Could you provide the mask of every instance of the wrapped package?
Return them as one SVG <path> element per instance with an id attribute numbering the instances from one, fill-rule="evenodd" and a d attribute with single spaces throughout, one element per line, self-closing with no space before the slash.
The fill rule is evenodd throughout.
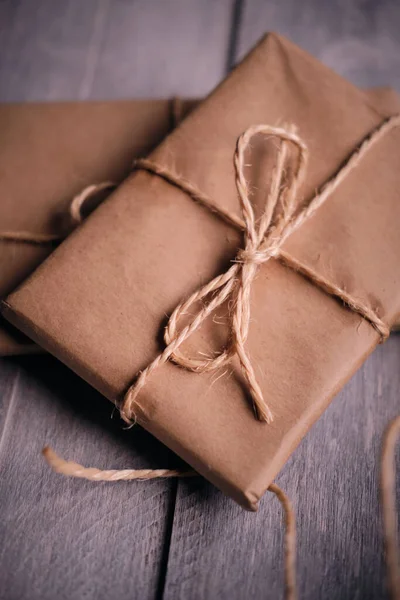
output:
<path id="1" fill-rule="evenodd" d="M 133 159 L 147 154 L 198 102 L 174 98 L 170 100 L 140 100 L 107 102 L 15 104 L 0 104 L 0 121 L 3 134 L 2 157 L 3 201 L 0 205 L 1 230 L 30 231 L 33 227 L 38 233 L 48 232 L 63 237 L 71 224 L 66 218 L 71 200 L 82 188 L 107 178 L 117 184 L 130 172 Z M 27 277 L 53 249 L 53 244 L 34 244 L 6 243 L 0 240 L 0 295 L 5 296 Z M 6 321 L 0 317 L 0 356 L 43 351 L 39 347 Z M 396 114 L 400 108 L 400 99 L 394 90 L 382 87 L 371 89 L 365 92 L 372 103 L 385 114 Z M 22 167 L 23 162 L 24 178 L 19 177 Z"/>
<path id="2" fill-rule="evenodd" d="M 378 110 L 365 94 L 282 37 L 269 34 L 232 73 L 135 171 L 3 304 L 3 315 L 32 339 L 59 358 L 142 425 L 202 474 L 248 509 L 256 509 L 258 501 L 306 432 L 349 378 L 400 318 L 399 225 L 400 131 L 387 125 L 388 110 Z M 175 340 L 214 298 L 218 291 L 198 296 L 204 285 L 231 272 L 232 264 L 239 275 L 228 283 L 236 291 L 243 284 L 243 273 L 253 268 L 244 347 L 260 392 L 274 419 L 269 424 L 256 419 L 249 397 L 249 382 L 240 352 L 234 352 L 220 369 L 184 368 L 164 359 L 150 374 L 146 369 L 165 349 L 161 336 L 167 318 L 180 306 L 178 322 L 170 323 L 167 333 Z M 209 363 L 240 341 L 231 316 L 237 312 L 238 295 L 231 294 L 174 352 L 175 362 Z M 285 201 L 276 207 L 274 221 L 258 247 L 248 250 L 249 239 L 265 219 L 264 205 L 276 183 L 277 166 L 284 153 L 286 157 L 278 187 Z M 285 189 L 292 189 L 296 180 L 295 211 L 285 224 L 300 223 L 283 242 L 274 238 L 287 209 Z M 257 123 L 271 126 L 271 134 L 252 137 L 244 158 L 234 150 L 241 134 Z M 242 223 L 252 217 L 240 213 L 238 195 L 249 196 L 256 217 L 246 228 L 244 248 Z M 301 182 L 298 176 L 298 150 L 307 147 L 309 157 L 306 178 Z M 309 215 L 306 210 L 319 190 L 329 190 L 329 198 Z M 149 375 L 129 411 L 132 385 L 145 373 Z M 209 208 L 213 202 L 219 212 L 237 215 L 228 222 Z M 200 302 L 181 305 L 191 295 Z"/>
<path id="3" fill-rule="evenodd" d="M 67 218 L 72 198 L 88 185 L 108 180 L 118 185 L 130 172 L 134 158 L 147 155 L 191 109 L 195 101 L 171 100 L 142 100 L 103 102 L 16 104 L 0 104 L 0 119 L 1 141 L 0 154 L 2 194 L 0 205 L 0 231 L 29 232 L 64 237 L 75 224 Z M 5 297 L 35 269 L 54 248 L 55 243 L 37 244 L 0 240 L 0 297 Z M 5 321 L 0 318 L 0 356 L 39 351 L 38 347 Z"/>

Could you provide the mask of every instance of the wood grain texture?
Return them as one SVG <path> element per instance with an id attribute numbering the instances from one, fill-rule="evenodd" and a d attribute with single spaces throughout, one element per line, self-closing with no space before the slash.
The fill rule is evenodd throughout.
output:
<path id="1" fill-rule="evenodd" d="M 258 0 L 243 0 L 242 20 L 237 57 L 242 57 L 265 31 L 275 31 L 288 37 L 339 73 L 359 86 L 364 87 L 379 85 L 390 85 L 400 90 L 400 39 L 398 34 L 400 25 L 400 3 L 395 0 L 382 0 L 378 2 L 361 0 L 291 0 L 262 2 Z"/>
<path id="2" fill-rule="evenodd" d="M 133 95 L 143 97 L 183 95 L 190 96 L 202 96 L 208 93 L 220 80 L 224 73 L 233 4 L 232 0 L 169 0 L 165 2 L 144 0 L 129 3 L 125 0 L 117 0 L 111 3 L 98 46 L 97 65 L 93 70 L 92 98 L 116 98 Z M 81 89 L 81 97 L 87 97 L 86 89 Z"/>
<path id="3" fill-rule="evenodd" d="M 43 443 L 53 443 L 58 451 L 83 463 L 106 467 L 173 466 L 176 459 L 143 431 L 125 432 L 106 401 L 49 356 L 0 361 L 0 600 L 136 598 L 260 600 L 281 597 L 283 588 L 281 508 L 277 500 L 267 493 L 257 514 L 245 512 L 203 480 L 99 485 L 58 477 L 49 471 L 39 455 Z M 400 23 L 398 2 L 385 0 L 378 3 L 340 0 L 271 1 L 211 0 L 66 0 L 0 0 L 0 100 L 73 99 L 205 93 L 217 82 L 232 57 L 240 57 L 265 30 L 275 29 L 289 37 L 360 85 L 399 84 L 398 30 Z M 298 514 L 300 598 L 309 600 L 385 598 L 380 512 L 378 502 L 378 454 L 384 425 L 400 410 L 400 336 L 395 336 L 376 350 L 303 441 L 277 480 L 293 500 Z"/>
<path id="4" fill-rule="evenodd" d="M 164 549 L 168 543 L 170 516 L 173 506 L 175 494 L 173 481 L 159 480 L 154 482 L 104 485 L 57 476 L 48 467 L 41 456 L 41 449 L 44 443 L 52 444 L 62 454 L 76 458 L 83 463 L 122 468 L 128 465 L 146 467 L 174 464 L 174 458 L 168 450 L 138 428 L 133 432 L 123 430 L 119 418 L 111 419 L 112 407 L 108 402 L 51 357 L 42 356 L 1 362 L 0 377 L 1 392 L 6 412 L 0 442 L 0 487 L 1 509 L 0 536 L 0 598 L 6 600 L 22 599 L 41 600 L 67 599 L 156 598 L 163 576 Z"/>
<path id="5" fill-rule="evenodd" d="M 317 423 L 288 462 L 277 481 L 294 501 L 298 522 L 298 571 L 300 598 L 314 600 L 326 598 L 355 599 L 386 598 L 380 511 L 378 499 L 378 464 L 381 439 L 386 423 L 400 411 L 400 337 L 393 336 L 387 344 L 378 348 Z M 245 513 L 206 482 L 201 481 L 179 482 L 164 596 L 168 600 L 190 598 L 251 599 L 283 597 L 283 566 L 281 509 L 276 499 L 267 493 L 257 514 Z M 398 30 L 400 19 L 398 4 L 391 2 L 374 3 L 337 1 L 333 2 L 309 0 L 299 3 L 294 0 L 266 2 L 246 0 L 236 10 L 240 14 L 236 60 L 240 59 L 265 31 L 274 30 L 286 35 L 357 84 L 368 86 L 382 84 L 398 86 Z"/>
<path id="6" fill-rule="evenodd" d="M 2 52 L 0 62 L 0 101 L 101 99 L 182 95 L 194 96 L 206 94 L 218 83 L 224 72 L 233 4 L 233 0 L 170 0 L 163 2 L 156 0 L 67 0 L 3 0 L 0 9 L 3 15 L 3 24 L 0 29 Z"/>
<path id="7" fill-rule="evenodd" d="M 373 599 L 386 597 L 378 488 L 379 456 L 382 433 L 388 421 L 399 413 L 400 365 L 400 337 L 393 336 L 384 346 L 380 346 L 337 398 L 303 441 L 283 470 L 277 481 L 293 501 L 296 509 L 298 532 L 298 572 L 300 599 Z M 255 599 L 283 597 L 282 519 L 280 505 L 271 494 L 266 494 L 257 513 L 246 513 L 203 480 L 179 483 L 164 597 L 169 600 L 191 598 L 195 600 L 216 597 L 223 599 Z"/>
<path id="8" fill-rule="evenodd" d="M 119 419 L 110 420 L 112 406 L 50 357 L 29 357 L 0 362 L 0 506 L 0 600 L 30 600 L 126 598 L 135 599 L 158 598 L 162 596 L 176 490 L 175 481 L 92 486 L 89 482 L 64 479 L 52 473 L 41 459 L 40 450 L 44 443 L 53 444 L 60 453 L 90 465 L 115 468 L 175 466 L 177 459 L 153 439 L 138 428 L 131 432 L 125 432 Z M 233 1 L 227 0 L 216 3 L 209 0 L 173 0 L 165 3 L 152 0 L 65 0 L 2 0 L 0 4 L 0 101 L 106 98 L 180 94 L 193 95 L 207 93 L 224 74 Z"/>
<path id="9" fill-rule="evenodd" d="M 0 101 L 18 101 L 78 99 L 81 86 L 90 67 L 91 48 L 95 37 L 99 11 L 104 3 L 100 0 L 85 0 L 85 2 L 50 0 L 3 0 L 1 4 L 2 18 L 2 26 L 0 30 L 2 51 L 0 61 Z"/>

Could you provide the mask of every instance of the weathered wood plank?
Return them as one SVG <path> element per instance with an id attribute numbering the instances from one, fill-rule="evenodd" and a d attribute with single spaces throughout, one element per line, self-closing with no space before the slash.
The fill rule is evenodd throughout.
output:
<path id="1" fill-rule="evenodd" d="M 400 337 L 393 336 L 384 346 L 380 346 L 337 398 L 303 441 L 286 466 L 277 481 L 292 499 L 296 507 L 298 530 L 298 573 L 301 599 L 339 598 L 343 600 L 356 598 L 373 599 L 386 597 L 384 587 L 383 550 L 378 493 L 378 466 L 381 435 L 388 421 L 399 412 L 400 365 Z M 179 483 L 164 597 L 168 600 L 189 598 L 196 600 L 216 597 L 229 600 L 279 598 L 283 593 L 282 532 L 280 506 L 270 493 L 265 496 L 257 513 L 246 513 L 203 480 Z"/>
<path id="2" fill-rule="evenodd" d="M 28 358 L 24 361 L 2 362 L 0 388 L 8 406 L 0 447 L 2 515 L 1 535 L 7 542 L 1 561 L 0 597 L 52 598 L 62 595 L 69 598 L 118 596 L 149 597 L 160 594 L 163 586 L 163 542 L 169 535 L 167 520 L 174 508 L 170 493 L 161 483 L 147 484 L 133 493 L 131 486 L 92 487 L 84 482 L 66 481 L 50 474 L 36 456 L 48 432 L 57 433 L 57 449 L 71 453 L 77 459 L 106 466 L 165 464 L 164 450 L 148 439 L 142 451 L 136 435 L 132 446 L 108 424 L 109 406 L 99 411 L 101 400 L 97 395 L 86 405 L 89 388 L 78 382 L 67 383 L 71 377 L 51 359 Z M 303 598 L 377 598 L 383 595 L 382 550 L 377 499 L 377 451 L 383 426 L 398 410 L 400 339 L 395 337 L 377 351 L 334 403 L 302 444 L 281 475 L 280 482 L 296 502 L 299 518 L 299 573 Z M 213 60 L 207 63 L 210 81 L 196 88 L 202 69 L 195 69 L 182 54 L 196 36 L 180 41 L 178 28 L 171 34 L 172 18 L 168 22 L 168 43 L 156 40 L 164 55 L 170 47 L 176 59 L 180 70 L 183 64 L 191 66 L 185 75 L 168 74 L 143 58 L 131 78 L 128 61 L 118 75 L 115 65 L 132 51 L 130 29 L 117 26 L 143 4 L 117 2 L 119 13 L 110 16 L 110 2 L 93 2 L 84 36 L 77 34 L 74 58 L 69 54 L 74 8 L 52 27 L 50 51 L 40 43 L 56 4 L 40 0 L 35 6 L 46 6 L 31 18 L 34 4 L 5 2 L 1 7 L 8 5 L 14 19 L 12 27 L 1 30 L 2 39 L 7 39 L 6 58 L 0 57 L 0 88 L 5 99 L 112 97 L 131 94 L 202 93 L 214 84 Z M 203 481 L 179 484 L 165 594 L 166 598 L 259 598 L 279 596 L 282 582 L 280 509 L 276 501 L 267 495 L 257 515 L 245 513 Z M 310 2 L 317 15 L 314 19 L 309 10 L 272 3 L 276 15 L 282 14 L 281 21 L 263 17 L 272 6 L 260 2 L 246 3 L 241 40 L 242 51 L 258 37 L 255 28 L 278 29 L 317 54 L 326 46 L 310 46 L 321 38 L 316 24 L 325 32 L 336 31 L 331 12 L 321 16 L 318 2 Z M 328 58 L 318 55 L 360 84 L 397 83 L 393 76 L 384 81 L 382 73 L 398 59 L 388 54 L 386 65 L 375 67 L 377 53 L 371 54 L 366 67 L 360 58 L 345 65 L 341 48 L 332 43 Z M 191 50 L 193 61 L 217 51 L 204 32 L 225 32 L 227 20 L 218 26 L 217 12 L 211 25 L 199 29 L 197 50 Z M 382 48 L 383 16 L 379 12 L 376 31 L 371 25 L 369 34 L 345 33 L 368 45 L 368 35 Z M 140 46 L 163 36 L 161 25 L 146 34 L 146 18 L 142 16 Z M 382 5 L 393 22 L 396 16 L 396 6 L 387 2 Z M 359 10 L 352 16 L 342 12 L 350 22 L 365 23 Z M 357 44 L 344 45 L 348 57 L 357 57 Z M 84 25 L 86 9 L 79 13 L 78 31 Z M 75 396 L 79 399 L 71 408 L 65 400 Z M 89 416 L 92 412 L 103 415 L 97 423 Z M 143 64 L 147 67 L 145 77 L 140 84 Z M 180 28 L 187 17 L 180 12 Z M 116 38 L 130 37 L 125 44 Z M 183 1 L 175 7 L 184 11 Z M 91 407 L 85 417 L 84 405 Z M 113 60 L 106 60 L 115 49 Z M 254 14 L 253 25 L 247 19 Z"/>
<path id="3" fill-rule="evenodd" d="M 298 572 L 300 597 L 306 599 L 337 598 L 345 599 L 386 597 L 380 511 L 378 496 L 378 468 L 381 439 L 385 426 L 400 410 L 399 385 L 400 336 L 393 336 L 384 346 L 380 346 L 337 398 L 301 444 L 281 473 L 278 482 L 293 500 L 296 508 L 298 528 Z M 246 513 L 201 479 L 179 483 L 164 597 L 168 600 L 190 598 L 197 600 L 216 597 L 233 600 L 283 597 L 283 566 L 281 509 L 276 499 L 267 493 L 257 514 Z M 266 30 L 275 30 L 286 35 L 359 85 L 389 84 L 399 87 L 398 42 L 399 10 L 395 2 L 369 4 L 338 2 L 266 2 L 244 0 L 237 53 L 238 60 Z"/>
<path id="4" fill-rule="evenodd" d="M 217 3 L 210 0 L 170 0 L 166 2 L 151 1 L 97 0 L 58 2 L 46 0 L 12 2 L 7 0 L 2 8 L 3 26 L 0 32 L 2 43 L 2 53 L 0 61 L 0 101 L 112 98 L 184 95 L 193 96 L 206 94 L 221 78 L 225 67 L 233 0 L 222 0 Z"/>
<path id="5" fill-rule="evenodd" d="M 121 422 L 110 420 L 111 406 L 50 357 L 29 357 L 24 359 L 0 362 L 0 394 L 4 402 L 0 447 L 2 519 L 0 525 L 0 599 L 41 599 L 156 598 L 162 594 L 176 486 L 170 481 L 99 486 L 77 480 L 66 480 L 50 472 L 39 455 L 43 443 L 54 443 L 60 452 L 84 463 L 107 467 L 166 466 L 174 460 L 166 449 L 140 430 L 121 432 Z M 2 51 L 0 55 L 0 101 L 76 99 L 180 94 L 197 95 L 210 90 L 224 73 L 233 0 L 223 2 L 174 0 L 168 3 L 154 1 L 98 0 L 55 2 L 51 0 L 6 0 L 0 4 Z"/>
<path id="6" fill-rule="evenodd" d="M 51 0 L 20 1 L 6 0 L 2 3 L 2 29 L 0 30 L 2 50 L 0 60 L 0 101 L 20 101 L 74 99 L 79 98 L 79 91 L 90 67 L 91 49 L 96 41 L 96 25 L 106 3 L 102 0 L 87 0 L 83 2 L 70 1 L 62 2 Z"/>
<path id="7" fill-rule="evenodd" d="M 149 1 L 127 2 L 123 0 L 118 0 L 112 3 L 99 47 L 97 67 L 94 71 L 91 98 L 111 98 L 134 95 L 143 97 L 183 95 L 190 96 L 201 96 L 209 92 L 219 81 L 224 73 L 233 4 L 233 0 L 201 0 L 171 0 L 167 2 Z"/>
<path id="8" fill-rule="evenodd" d="M 63 454 L 84 463 L 104 467 L 152 467 L 174 463 L 170 453 L 142 430 L 124 431 L 118 417 L 111 419 L 112 408 L 108 402 L 51 357 L 41 356 L 11 361 L 1 360 L 1 390 L 7 410 L 0 442 L 0 494 L 2 511 L 0 525 L 0 598 L 6 600 L 13 598 L 39 600 L 94 598 L 155 598 L 162 583 L 164 550 L 169 538 L 169 523 L 174 505 L 175 494 L 173 481 L 136 482 L 121 484 L 94 484 L 86 481 L 70 479 L 54 474 L 41 458 L 41 447 L 48 442 Z"/>
<path id="9" fill-rule="evenodd" d="M 393 0 L 383 0 L 379 2 L 371 2 L 340 0 L 294 0 L 262 2 L 258 0 L 244 0 L 242 24 L 239 38 L 238 57 L 243 56 L 266 31 L 275 31 L 287 36 L 333 69 L 359 86 L 390 85 L 400 90 L 400 39 L 398 34 L 400 23 L 400 4 Z"/>

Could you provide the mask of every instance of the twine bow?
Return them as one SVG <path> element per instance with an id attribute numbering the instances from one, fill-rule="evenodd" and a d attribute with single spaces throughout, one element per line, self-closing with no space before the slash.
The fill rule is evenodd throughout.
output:
<path id="1" fill-rule="evenodd" d="M 136 169 L 143 169 L 163 178 L 236 228 L 244 233 L 244 247 L 239 250 L 233 265 L 226 271 L 198 290 L 187 300 L 177 306 L 170 318 L 164 334 L 166 349 L 137 376 L 135 383 L 126 392 L 121 407 L 121 416 L 130 424 L 135 418 L 135 407 L 138 395 L 153 371 L 159 366 L 169 360 L 191 371 L 202 373 L 220 369 L 237 356 L 252 399 L 257 418 L 271 423 L 273 416 L 264 398 L 251 361 L 245 346 L 249 332 L 251 287 L 259 266 L 274 257 L 307 276 L 313 283 L 341 300 L 370 323 L 379 332 L 382 342 L 389 336 L 390 328 L 370 307 L 338 286 L 286 254 L 281 248 L 288 237 L 316 212 L 360 161 L 367 151 L 392 129 L 400 125 L 400 115 L 387 119 L 374 130 L 350 156 L 346 163 L 322 188 L 302 210 L 296 212 L 298 193 L 306 173 L 308 154 L 307 146 L 298 135 L 293 124 L 287 128 L 258 125 L 250 127 L 238 139 L 234 156 L 235 180 L 243 219 L 221 207 L 190 182 L 147 159 L 140 159 L 133 164 Z M 249 195 L 249 190 L 244 172 L 245 164 L 244 156 L 252 138 L 258 134 L 276 137 L 281 141 L 278 151 L 277 160 L 263 214 L 257 223 Z M 207 317 L 228 299 L 233 307 L 230 317 L 230 336 L 227 346 L 219 354 L 203 358 L 185 356 L 179 349 L 183 342 L 198 329 Z M 14 232 L 0 232 L 0 240 L 44 245 L 60 240 L 60 236 L 18 231 Z M 111 182 L 89 186 L 73 199 L 70 208 L 71 219 L 77 224 L 82 220 L 81 207 L 88 198 L 99 191 L 116 187 Z M 180 318 L 195 304 L 210 296 L 210 300 L 179 333 L 177 327 Z M 285 185 L 285 164 L 291 143 L 297 148 L 297 161 L 289 183 Z M 280 217 L 273 221 L 278 203 L 281 210 Z"/>
<path id="2" fill-rule="evenodd" d="M 120 413 L 127 422 L 131 423 L 137 397 L 151 373 L 168 359 L 189 370 L 199 373 L 219 369 L 237 355 L 252 397 L 257 417 L 270 423 L 273 415 L 265 401 L 245 346 L 249 331 L 251 286 L 259 266 L 267 262 L 271 257 L 282 258 L 282 246 L 286 239 L 313 214 L 328 199 L 338 186 L 357 165 L 368 150 L 390 130 L 400 125 L 400 115 L 386 120 L 366 138 L 335 176 L 326 183 L 305 208 L 296 214 L 298 192 L 305 176 L 308 156 L 307 147 L 291 125 L 287 129 L 262 125 L 250 127 L 238 140 L 234 156 L 235 178 L 243 220 L 220 207 L 192 184 L 145 158 L 136 162 L 136 168 L 140 168 L 162 177 L 238 229 L 244 232 L 244 247 L 239 250 L 235 261 L 226 273 L 218 276 L 197 291 L 185 302 L 179 305 L 172 314 L 165 331 L 166 349 L 141 372 L 125 395 Z M 281 139 L 271 185 L 262 216 L 257 224 L 249 196 L 249 189 L 244 173 L 244 155 L 252 137 L 258 134 L 271 135 Z M 400 597 L 400 585 L 397 571 L 398 561 L 397 537 L 392 533 L 396 528 L 393 455 L 396 438 L 400 429 L 399 416 L 387 431 L 382 458 L 382 494 L 389 573 L 393 597 Z M 188 357 L 178 351 L 181 345 L 204 321 L 207 317 L 228 299 L 234 300 L 234 308 L 231 314 L 231 335 L 228 345 L 218 356 L 201 359 Z M 180 472 L 173 470 L 102 470 L 85 467 L 58 457 L 50 448 L 44 448 L 44 455 L 53 469 L 66 475 L 100 481 L 109 481 L 192 476 L 193 472 Z M 285 555 L 286 597 L 294 600 L 296 596 L 295 575 L 295 523 L 290 501 L 278 486 L 272 483 L 268 489 L 276 495 L 284 507 L 286 522 Z M 349 296 L 342 289 L 308 270 L 307 276 L 328 292 L 339 297 L 374 326 L 383 341 L 389 334 L 389 327 L 369 307 Z M 20 232 L 0 232 L 0 240 L 26 243 L 45 244 L 58 241 L 60 237 Z M 86 198 L 99 189 L 113 188 L 113 184 L 107 183 L 87 187 L 72 203 L 71 214 L 78 223 L 81 219 L 81 207 Z M 179 319 L 192 305 L 212 294 L 212 298 L 178 334 L 177 327 Z M 284 168 L 290 144 L 297 148 L 297 163 L 289 185 L 284 186 L 285 173 Z M 274 225 L 273 216 L 279 202 L 281 214 Z"/>
<path id="3" fill-rule="evenodd" d="M 280 247 L 293 227 L 291 222 L 296 206 L 296 195 L 305 175 L 308 153 L 307 148 L 292 126 L 286 129 L 264 125 L 249 127 L 238 139 L 234 156 L 235 179 L 243 220 L 221 209 L 203 197 L 200 202 L 244 231 L 244 247 L 239 250 L 233 265 L 224 273 L 216 277 L 193 294 L 175 309 L 170 318 L 164 334 L 166 349 L 148 367 L 141 372 L 135 383 L 126 395 L 121 412 L 124 419 L 130 423 L 136 398 L 152 372 L 168 359 L 192 372 L 202 373 L 217 370 L 229 363 L 235 355 L 238 357 L 242 371 L 248 386 L 257 418 L 264 421 L 271 422 L 273 418 L 271 411 L 265 401 L 246 347 L 246 342 L 249 332 L 251 287 L 259 267 L 278 253 Z M 244 171 L 245 167 L 245 153 L 253 137 L 258 134 L 277 136 L 281 141 L 271 187 L 265 203 L 264 212 L 257 224 Z M 185 356 L 179 349 L 182 343 L 199 328 L 206 318 L 228 299 L 234 307 L 230 316 L 230 338 L 226 348 L 215 357 L 197 358 Z M 298 151 L 297 165 L 289 186 L 285 188 L 283 184 L 286 162 L 290 144 L 294 144 Z M 180 319 L 190 308 L 211 295 L 211 299 L 179 333 L 177 325 Z M 275 227 L 271 225 L 275 210 L 279 202 L 282 207 L 282 215 Z M 148 168 L 149 161 L 139 161 L 139 167 Z"/>
<path id="4" fill-rule="evenodd" d="M 354 151 L 344 165 L 321 189 L 306 206 L 295 214 L 298 206 L 298 194 L 306 173 L 308 158 L 307 146 L 297 133 L 294 125 L 285 128 L 262 125 L 251 126 L 238 139 L 234 156 L 235 180 L 243 219 L 219 206 L 188 181 L 173 174 L 163 167 L 144 159 L 137 161 L 136 168 L 143 169 L 161 177 L 185 192 L 192 198 L 244 233 L 244 247 L 239 250 L 233 265 L 226 271 L 199 289 L 175 309 L 170 318 L 164 334 L 165 350 L 139 374 L 135 382 L 126 393 L 121 406 L 121 416 L 130 424 L 135 418 L 135 405 L 139 394 L 153 371 L 169 360 L 191 371 L 199 373 L 214 371 L 221 368 L 237 356 L 252 399 L 257 419 L 271 423 L 273 415 L 264 398 L 251 361 L 245 346 L 249 331 L 251 287 L 259 266 L 266 263 L 273 257 L 282 257 L 281 247 L 289 236 L 314 214 L 358 164 L 367 151 L 389 131 L 400 124 L 400 116 L 395 116 L 386 120 L 363 141 L 359 148 Z M 245 174 L 245 153 L 253 137 L 259 134 L 276 137 L 280 140 L 276 163 L 262 216 L 257 223 L 252 205 L 249 198 L 249 189 Z M 202 358 L 185 356 L 180 350 L 181 344 L 198 329 L 207 317 L 228 299 L 233 307 L 230 316 L 230 338 L 226 347 L 218 355 Z M 389 328 L 370 307 L 353 298 L 344 290 L 308 270 L 307 275 L 319 286 L 329 293 L 342 299 L 351 309 L 360 314 L 375 327 L 380 334 L 382 342 L 389 334 Z M 182 330 L 178 333 L 178 321 L 194 305 L 210 296 L 211 298 Z M 289 183 L 285 184 L 285 167 L 290 145 L 294 145 L 297 150 L 296 164 Z M 278 203 L 282 214 L 272 223 Z M 288 266 L 300 267 L 291 259 Z"/>

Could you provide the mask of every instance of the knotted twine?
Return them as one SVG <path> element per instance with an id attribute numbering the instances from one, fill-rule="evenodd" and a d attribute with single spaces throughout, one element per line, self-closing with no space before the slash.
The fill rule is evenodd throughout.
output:
<path id="1" fill-rule="evenodd" d="M 281 248 L 288 237 L 316 213 L 348 175 L 354 170 L 365 155 L 387 132 L 400 125 L 400 115 L 385 121 L 367 137 L 341 168 L 296 216 L 298 194 L 305 177 L 308 159 L 307 147 L 292 124 L 287 128 L 264 125 L 251 126 L 238 138 L 234 156 L 235 181 L 243 219 L 221 207 L 191 183 L 147 159 L 136 161 L 135 168 L 145 170 L 166 180 L 212 212 L 244 233 L 244 248 L 240 249 L 231 267 L 224 273 L 219 275 L 196 291 L 184 302 L 178 305 L 170 317 L 164 333 L 165 349 L 141 372 L 126 393 L 120 408 L 122 417 L 128 424 L 135 420 L 135 407 L 138 395 L 154 371 L 169 360 L 192 372 L 201 373 L 217 370 L 229 363 L 237 356 L 252 399 L 257 419 L 270 423 L 274 418 L 264 398 L 253 367 L 245 346 L 249 331 L 251 287 L 259 266 L 282 255 L 287 266 L 300 270 L 298 262 L 282 252 Z M 270 188 L 263 213 L 257 224 L 250 200 L 248 184 L 245 175 L 245 153 L 253 137 L 259 134 L 276 137 L 281 141 Z M 213 312 L 229 299 L 233 308 L 230 315 L 230 339 L 226 347 L 216 356 L 201 358 L 187 357 L 179 351 L 180 346 L 192 335 Z M 379 333 L 382 342 L 389 336 L 390 329 L 369 306 L 348 295 L 344 290 L 308 269 L 307 274 L 311 281 L 345 302 L 349 307 L 367 320 Z M 284 186 L 285 167 L 290 143 L 297 148 L 297 162 L 289 186 Z M 211 297 L 182 330 L 178 333 L 178 321 L 191 307 Z M 275 224 L 271 223 L 278 205 L 282 208 L 282 213 Z M 308 268 L 302 266 L 303 273 Z"/>
<path id="2" fill-rule="evenodd" d="M 156 369 L 169 360 L 192 372 L 201 373 L 219 370 L 237 356 L 258 419 L 270 423 L 273 419 L 272 413 L 264 398 L 246 347 L 250 321 L 250 304 L 251 288 L 258 269 L 272 258 L 281 258 L 287 266 L 303 273 L 316 285 L 340 299 L 369 322 L 379 333 L 382 342 L 389 336 L 390 329 L 369 306 L 352 297 L 337 285 L 328 281 L 285 253 L 281 249 L 287 238 L 316 213 L 348 175 L 354 170 L 367 152 L 389 131 L 400 125 L 400 115 L 386 120 L 369 135 L 341 168 L 297 215 L 298 193 L 305 178 L 308 159 L 307 146 L 296 132 L 295 126 L 291 125 L 287 128 L 262 125 L 251 126 L 238 138 L 234 155 L 235 181 L 243 219 L 220 206 L 190 182 L 147 159 L 135 161 L 134 168 L 145 170 L 165 180 L 187 194 L 191 198 L 244 233 L 244 247 L 240 249 L 231 267 L 197 290 L 185 301 L 177 306 L 170 317 L 164 333 L 165 348 L 137 377 L 126 393 L 120 407 L 121 416 L 129 424 L 136 421 L 135 411 L 138 395 Z M 262 216 L 257 224 L 245 175 L 245 153 L 253 137 L 259 134 L 276 137 L 281 141 L 278 151 L 277 160 Z M 230 315 L 230 338 L 226 347 L 217 355 L 196 358 L 188 357 L 180 352 L 180 347 L 218 307 L 228 300 L 233 307 Z M 0 234 L 0 239 L 37 243 L 53 242 L 54 236 L 31 235 L 25 232 L 11 233 Z M 289 185 L 284 185 L 285 168 L 290 144 L 297 148 L 297 161 Z M 73 216 L 80 218 L 82 203 L 100 186 L 90 186 L 73 200 L 71 207 Z M 178 328 L 179 319 L 193 306 L 211 297 L 179 333 Z M 275 224 L 273 218 L 278 205 L 283 210 Z M 102 189 L 115 185 L 107 182 L 100 185 Z"/>
<path id="3" fill-rule="evenodd" d="M 243 219 L 221 207 L 190 182 L 169 171 L 164 167 L 145 159 L 136 161 L 134 168 L 145 170 L 166 180 L 224 220 L 244 232 L 244 248 L 239 250 L 233 265 L 228 270 L 199 289 L 173 311 L 166 328 L 164 338 L 166 347 L 137 377 L 126 393 L 120 408 L 122 418 L 130 424 L 136 421 L 135 410 L 138 395 L 154 371 L 169 360 L 191 371 L 202 373 L 219 369 L 237 356 L 252 399 L 257 418 L 270 423 L 274 419 L 256 378 L 254 369 L 245 347 L 250 324 L 250 292 L 258 267 L 273 258 L 281 258 L 287 266 L 298 270 L 310 278 L 313 283 L 339 298 L 368 321 L 379 333 L 383 342 L 390 333 L 389 327 L 366 305 L 347 295 L 345 291 L 335 284 L 331 283 L 282 252 L 281 248 L 287 238 L 317 211 L 333 193 L 340 184 L 357 166 L 366 153 L 389 131 L 400 125 L 400 115 L 386 120 L 366 138 L 338 172 L 322 188 L 302 210 L 295 216 L 298 192 L 304 180 L 308 161 L 308 149 L 291 124 L 288 128 L 259 125 L 249 127 L 238 139 L 234 156 L 235 180 Z M 246 149 L 254 136 L 260 134 L 275 136 L 281 141 L 270 189 L 263 214 L 257 224 L 249 195 L 248 184 L 244 173 Z M 216 357 L 190 358 L 179 352 L 180 346 L 199 328 L 206 318 L 229 299 L 233 301 L 234 308 L 230 316 L 231 334 L 227 347 Z M 43 452 L 54 470 L 70 475 L 96 480 L 136 479 L 152 477 L 150 471 L 144 476 L 143 471 L 125 470 L 102 471 L 97 469 L 87 469 L 59 458 L 47 447 Z M 295 598 L 294 547 L 295 526 L 289 527 L 292 517 L 290 502 L 280 488 L 273 484 L 269 489 L 277 495 L 285 510 L 287 524 L 286 537 L 286 552 L 287 598 Z M 192 305 L 204 300 L 211 295 L 211 299 L 178 334 L 177 327 L 178 320 Z M 297 164 L 288 187 L 283 185 L 289 143 L 297 148 Z M 36 243 L 46 243 L 50 240 L 37 235 L 35 240 L 23 231 L 14 237 L 6 232 L 0 235 L 0 239 Z M 192 474 L 158 469 L 153 477 L 187 476 Z M 271 224 L 278 204 L 283 210 L 276 224 Z"/>

